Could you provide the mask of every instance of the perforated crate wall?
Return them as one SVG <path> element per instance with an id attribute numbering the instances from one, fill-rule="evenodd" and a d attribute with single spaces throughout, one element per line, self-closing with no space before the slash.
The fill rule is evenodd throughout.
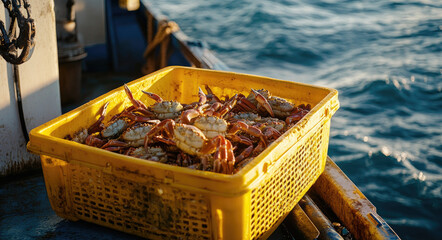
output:
<path id="1" fill-rule="evenodd" d="M 74 164 L 70 164 L 69 170 L 72 199 L 72 208 L 76 216 L 80 219 L 111 227 L 122 231 L 129 232 L 151 239 L 181 239 L 177 236 L 193 239 L 211 239 L 211 234 L 209 225 L 210 215 L 209 203 L 205 195 L 181 190 L 164 184 L 146 180 L 146 183 L 138 183 L 116 177 L 98 170 Z"/>
<path id="2" fill-rule="evenodd" d="M 295 149 L 290 149 L 287 153 L 286 157 L 280 167 L 256 189 L 252 190 L 251 197 L 251 239 L 257 239 L 267 232 L 283 215 L 290 211 L 303 196 L 300 193 L 309 189 L 321 172 L 319 171 L 320 165 L 317 160 L 322 158 L 325 163 L 326 153 L 322 150 L 328 148 L 322 144 L 328 144 L 329 127 L 330 121 L 327 121 L 317 129 L 312 129 L 310 136 L 306 136 L 305 144 L 298 144 Z"/>

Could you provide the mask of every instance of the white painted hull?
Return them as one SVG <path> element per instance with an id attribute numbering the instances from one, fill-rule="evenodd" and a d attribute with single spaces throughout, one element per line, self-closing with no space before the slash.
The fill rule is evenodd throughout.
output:
<path id="1" fill-rule="evenodd" d="M 61 111 L 59 85 L 57 47 L 55 28 L 54 1 L 48 1 L 30 0 L 32 12 L 31 17 L 35 20 L 36 30 L 35 40 L 36 44 L 30 60 L 19 66 L 19 72 L 24 115 L 28 132 L 32 129 L 60 115 Z M 20 172 L 24 170 L 34 169 L 40 165 L 38 156 L 27 152 L 26 147 L 26 142 L 21 130 L 18 109 L 15 95 L 14 82 L 13 66 L 0 57 L 0 168 L 0 176 L 4 176 Z M 0 20 L 9 24 L 4 18 L 8 18 L 7 11 L 5 16 L 4 8 L 0 6 Z"/>

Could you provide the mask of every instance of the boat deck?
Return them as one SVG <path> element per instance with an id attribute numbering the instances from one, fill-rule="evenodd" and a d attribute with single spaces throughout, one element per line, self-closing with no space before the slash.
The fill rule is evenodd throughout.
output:
<path id="1" fill-rule="evenodd" d="M 55 214 L 51 207 L 47 195 L 43 175 L 40 171 L 33 174 L 18 178 L 3 180 L 0 184 L 0 217 L 0 239 L 55 239 L 104 239 L 142 239 L 142 238 L 83 221 L 74 222 L 61 218 Z M 288 231 L 283 223 L 268 239 L 275 239 L 289 240 L 294 239 Z"/>

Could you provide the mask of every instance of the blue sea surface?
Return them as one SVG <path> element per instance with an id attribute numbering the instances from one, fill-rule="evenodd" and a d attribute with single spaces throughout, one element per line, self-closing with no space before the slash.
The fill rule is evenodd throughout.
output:
<path id="1" fill-rule="evenodd" d="M 406 0 L 341 1 L 333 0 L 277 0 L 210 1 L 200 0 L 170 0 L 151 3 L 170 18 L 178 23 L 184 33 L 194 38 L 206 41 L 219 58 L 234 71 L 279 78 L 334 88 L 338 90 L 341 107 L 332 119 L 329 153 L 331 157 L 377 208 L 378 212 L 398 234 L 403 239 L 439 239 L 442 231 L 442 22 L 442 0 Z"/>

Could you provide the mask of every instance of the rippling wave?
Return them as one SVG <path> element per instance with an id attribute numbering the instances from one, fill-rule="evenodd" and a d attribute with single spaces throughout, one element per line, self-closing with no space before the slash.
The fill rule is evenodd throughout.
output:
<path id="1" fill-rule="evenodd" d="M 322 0 L 280 1 L 263 0 L 225 1 L 190 1 L 177 0 L 154 4 L 172 19 L 176 21 L 187 35 L 207 42 L 220 58 L 235 71 L 255 74 L 331 87 L 339 90 L 341 107 L 332 119 L 332 124 L 329 154 L 374 204 L 379 212 L 403 239 L 437 239 L 441 229 L 442 196 L 442 2 L 437 0 L 407 1 L 403 0 L 353 1 Z"/>

